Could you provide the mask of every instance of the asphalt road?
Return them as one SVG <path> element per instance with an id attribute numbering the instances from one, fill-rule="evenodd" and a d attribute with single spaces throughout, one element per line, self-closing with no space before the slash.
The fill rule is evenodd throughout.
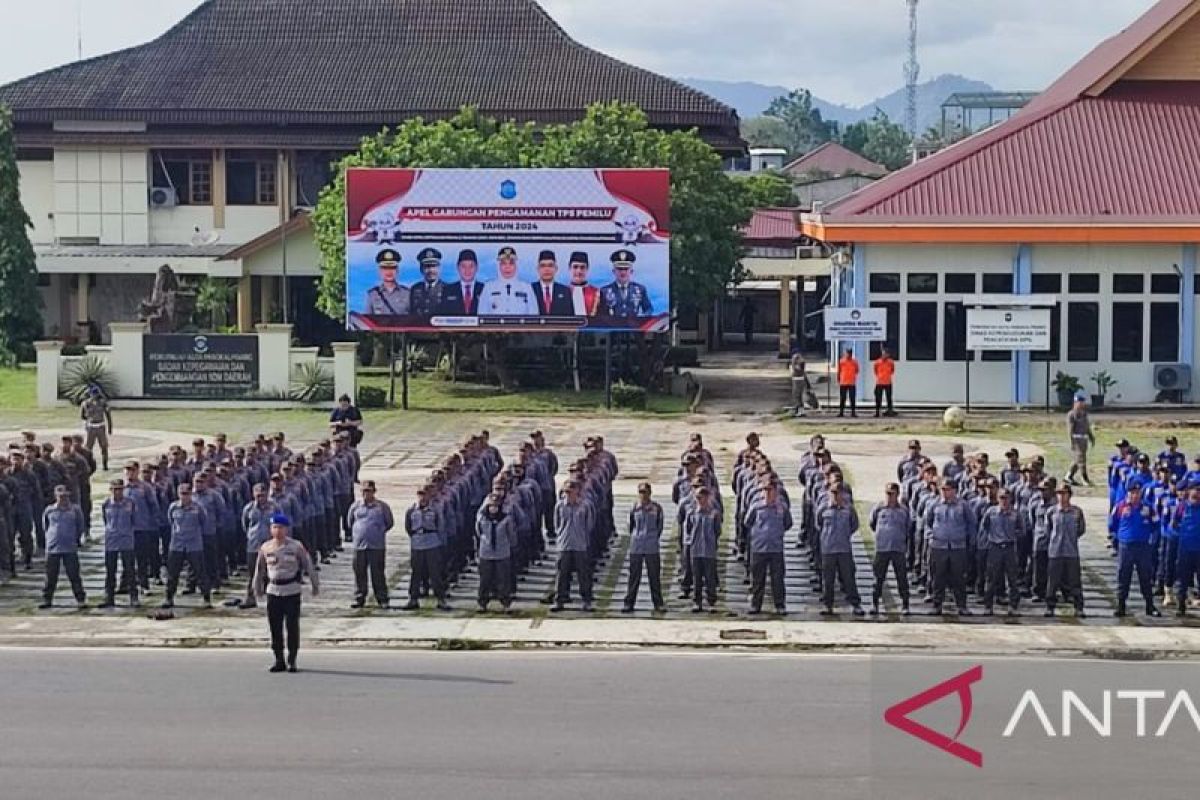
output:
<path id="1" fill-rule="evenodd" d="M 1200 702 L 1197 664 L 1118 664 L 1078 661 L 989 661 L 974 698 L 975 712 L 960 739 L 987 752 L 987 769 L 978 770 L 883 724 L 881 709 L 962 671 L 970 662 L 919 659 L 723 653 L 529 653 L 303 652 L 300 674 L 268 675 L 265 653 L 221 650 L 0 650 L 0 798 L 391 797 L 444 798 L 668 798 L 1009 797 L 1015 789 L 1029 796 L 1112 798 L 1138 791 L 1180 791 L 1194 785 L 1196 731 L 1183 713 L 1165 740 L 1048 740 L 1030 716 L 1012 740 L 998 736 L 1025 681 L 1071 680 L 1085 699 L 1098 687 L 1188 687 Z M 924 722 L 952 733 L 959 715 L 952 702 L 942 717 Z M 1116 739 L 1127 733 L 1117 713 Z M 1150 713 L 1152 730 L 1162 709 Z"/>

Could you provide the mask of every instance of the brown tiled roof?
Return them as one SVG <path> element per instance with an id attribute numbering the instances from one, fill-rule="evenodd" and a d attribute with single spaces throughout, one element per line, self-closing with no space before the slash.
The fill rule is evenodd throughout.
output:
<path id="1" fill-rule="evenodd" d="M 42 123 L 60 119 L 129 119 L 155 124 L 216 125 L 295 124 L 383 125 L 414 116 L 441 117 L 469 103 L 500 117 L 543 122 L 576 119 L 593 102 L 619 100 L 638 104 L 658 127 L 697 127 L 726 141 L 739 141 L 737 112 L 706 95 L 667 78 L 624 63 L 574 42 L 534 0 L 209 0 L 159 38 L 141 46 L 64 66 L 0 87 L 0 102 L 12 106 L 17 123 Z"/>
<path id="2" fill-rule="evenodd" d="M 783 167 L 784 172 L 797 177 L 817 173 L 824 173 L 836 177 L 852 174 L 877 177 L 887 174 L 887 168 L 862 156 L 835 142 L 827 142 Z"/>

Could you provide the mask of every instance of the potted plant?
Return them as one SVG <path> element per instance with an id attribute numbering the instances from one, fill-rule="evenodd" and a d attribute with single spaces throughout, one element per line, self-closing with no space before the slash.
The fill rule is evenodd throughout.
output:
<path id="1" fill-rule="evenodd" d="M 1068 408 L 1072 405 L 1075 394 L 1083 389 L 1081 382 L 1077 377 L 1066 373 L 1062 371 L 1058 371 L 1052 385 L 1056 392 L 1059 406 L 1064 408 Z"/>
<path id="2" fill-rule="evenodd" d="M 1103 370 L 1092 375 L 1091 378 L 1097 389 L 1097 393 L 1091 395 L 1091 403 L 1094 408 L 1103 408 L 1105 404 L 1106 394 L 1119 382 L 1111 374 Z"/>

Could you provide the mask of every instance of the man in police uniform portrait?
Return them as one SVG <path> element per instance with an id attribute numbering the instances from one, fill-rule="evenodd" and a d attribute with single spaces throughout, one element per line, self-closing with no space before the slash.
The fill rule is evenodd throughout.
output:
<path id="1" fill-rule="evenodd" d="M 391 316 L 401 316 L 409 314 L 411 293 L 409 289 L 397 283 L 396 279 L 401 259 L 399 252 L 393 249 L 384 249 L 377 254 L 376 259 L 381 283 L 367 291 L 366 315 Z"/>
<path id="2" fill-rule="evenodd" d="M 474 250 L 464 249 L 459 254 L 457 261 L 458 282 L 445 284 L 438 312 L 438 316 L 474 316 L 478 314 L 480 301 L 485 285 L 477 279 L 479 269 L 477 256 Z"/>
<path id="3" fill-rule="evenodd" d="M 537 316 L 538 310 L 531 284 L 521 281 L 518 276 L 517 254 L 514 248 L 507 246 L 500 249 L 498 256 L 499 277 L 487 283 L 484 288 L 478 311 L 480 316 Z"/>
<path id="4" fill-rule="evenodd" d="M 411 287 L 411 314 L 425 318 L 431 318 L 439 309 L 446 286 L 440 279 L 442 253 L 434 248 L 425 248 L 417 255 L 423 279 Z"/>
<path id="5" fill-rule="evenodd" d="M 636 256 L 631 250 L 621 249 L 612 254 L 611 259 L 615 281 L 602 290 L 603 304 L 608 316 L 620 318 L 631 318 L 651 315 L 653 310 L 646 287 L 632 280 L 633 266 L 636 261 Z"/>

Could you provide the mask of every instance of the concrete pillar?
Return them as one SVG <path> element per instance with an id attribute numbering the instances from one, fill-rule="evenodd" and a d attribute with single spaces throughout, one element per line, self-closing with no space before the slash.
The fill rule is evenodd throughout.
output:
<path id="1" fill-rule="evenodd" d="M 1012 373 L 1013 403 L 1018 407 L 1030 405 L 1032 381 L 1031 356 L 1028 351 L 1013 352 L 1012 361 Z M 1013 294 L 1018 295 L 1029 295 L 1032 291 L 1032 246 L 1027 244 L 1020 244 L 1014 264 Z"/>
<path id="2" fill-rule="evenodd" d="M 227 184 L 227 178 L 225 152 L 222 148 L 213 149 L 212 164 L 211 195 L 213 214 L 213 228 L 219 230 L 226 228 Z"/>
<path id="3" fill-rule="evenodd" d="M 148 324 L 140 322 L 110 323 L 111 346 L 109 363 L 117 383 L 118 396 L 125 398 L 139 398 L 144 396 L 144 360 L 143 337 L 148 331 Z"/>
<path id="4" fill-rule="evenodd" d="M 272 322 L 272 309 L 278 301 L 278 290 L 277 279 L 275 276 L 265 275 L 260 277 L 260 316 L 259 323 L 268 324 Z"/>
<path id="5" fill-rule="evenodd" d="M 864 245 L 854 247 L 851 279 L 847 294 L 847 306 L 855 308 L 867 308 L 867 291 L 868 287 L 867 270 L 867 251 Z M 859 362 L 860 367 L 857 385 L 857 391 L 860 398 L 864 398 L 866 394 L 869 354 L 868 343 L 859 341 L 853 344 L 854 357 Z"/>
<path id="6" fill-rule="evenodd" d="M 358 344 L 354 342 L 333 342 L 332 347 L 334 358 L 334 371 L 335 397 L 348 396 L 356 403 L 356 386 L 357 350 Z"/>
<path id="7" fill-rule="evenodd" d="M 256 327 L 259 343 L 259 364 L 260 392 L 272 394 L 287 393 L 290 389 L 290 345 L 292 330 L 291 324 L 261 324 Z"/>
<path id="8" fill-rule="evenodd" d="M 783 276 L 780 280 L 779 311 L 779 357 L 785 359 L 790 357 L 791 343 L 791 280 Z"/>
<path id="9" fill-rule="evenodd" d="M 56 406 L 58 402 L 58 393 L 59 373 L 61 362 L 61 353 L 63 342 L 58 340 L 35 341 L 37 376 L 37 399 L 39 408 L 51 408 Z"/>
<path id="10" fill-rule="evenodd" d="M 74 331 L 82 344 L 90 344 L 90 274 L 82 273 L 77 275 L 76 303 Z"/>
<path id="11" fill-rule="evenodd" d="M 238 332 L 243 333 L 251 332 L 253 325 L 253 287 L 251 275 L 244 275 L 238 280 L 237 291 L 237 310 Z"/>
<path id="12" fill-rule="evenodd" d="M 1195 368 L 1195 332 L 1196 328 L 1195 309 L 1195 286 L 1198 250 L 1198 244 L 1183 244 L 1182 253 L 1180 290 L 1180 313 L 1179 362 Z M 1194 389 L 1185 395 L 1190 398 L 1194 395 Z"/>

